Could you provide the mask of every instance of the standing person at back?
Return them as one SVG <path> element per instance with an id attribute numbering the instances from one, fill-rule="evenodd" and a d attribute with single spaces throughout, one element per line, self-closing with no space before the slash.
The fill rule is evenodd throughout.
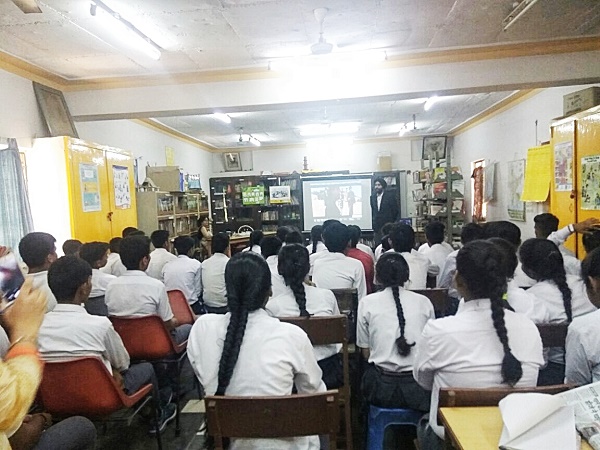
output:
<path id="1" fill-rule="evenodd" d="M 326 289 L 333 289 L 356 288 L 358 292 L 358 296 L 359 300 L 366 295 L 366 285 L 365 272 L 360 261 L 346 256 L 344 253 L 349 246 L 350 242 L 350 231 L 346 225 L 338 222 L 336 222 L 326 227 L 323 233 L 323 239 L 328 250 L 321 255 L 314 263 L 313 272 L 313 281 L 318 287 Z"/>
<path id="2" fill-rule="evenodd" d="M 375 241 L 379 242 L 382 236 L 381 229 L 385 223 L 395 223 L 399 216 L 398 202 L 395 193 L 393 192 L 386 191 L 387 183 L 383 178 L 379 177 L 374 180 L 374 188 L 370 198 L 370 203 L 372 214 L 372 219 L 373 229 L 375 233 Z"/>
<path id="3" fill-rule="evenodd" d="M 351 238 L 349 247 L 346 252 L 346 256 L 356 259 L 363 265 L 367 287 L 367 294 L 373 293 L 374 267 L 374 262 L 372 257 L 365 252 L 358 248 L 358 244 L 361 234 L 361 228 L 355 225 L 349 225 L 348 228 L 349 229 Z"/>
<path id="4" fill-rule="evenodd" d="M 427 241 L 427 242 L 419 247 L 419 253 L 423 254 L 428 258 L 432 265 L 437 267 L 439 272 L 441 272 L 447 257 L 454 250 L 450 244 L 444 242 L 445 234 L 445 226 L 442 222 L 434 221 L 427 224 L 424 229 Z M 436 279 L 436 286 L 439 286 L 440 276 L 439 273 Z"/>
<path id="5" fill-rule="evenodd" d="M 405 284 L 405 288 L 414 290 L 417 289 L 427 289 L 427 276 L 437 276 L 438 268 L 432 265 L 426 256 L 414 250 L 415 240 L 415 235 L 412 227 L 403 223 L 397 223 L 392 228 L 389 235 L 393 250 L 402 254 L 409 267 L 409 281 Z"/>
<path id="6" fill-rule="evenodd" d="M 176 256 L 170 252 L 169 232 L 165 230 L 156 230 L 151 234 L 150 238 L 155 249 L 150 255 L 150 263 L 147 270 L 147 274 L 153 278 L 162 281 L 162 269 L 167 263 L 176 259 Z"/>
<path id="7" fill-rule="evenodd" d="M 207 259 L 202 262 L 202 274 L 203 298 L 206 309 L 209 313 L 225 314 L 228 310 L 227 303 L 225 281 L 225 268 L 229 260 L 231 253 L 229 236 L 225 233 L 221 232 L 212 237 L 211 246 L 212 255 Z"/>
<path id="8" fill-rule="evenodd" d="M 33 281 L 33 287 L 40 290 L 45 294 L 47 303 L 46 304 L 47 311 L 52 311 L 57 303 L 56 299 L 48 285 L 47 276 L 49 267 L 57 258 L 55 242 L 55 238 L 50 234 L 43 232 L 32 232 L 23 237 L 19 243 L 19 252 L 23 260 L 28 267 L 28 273 L 27 277 Z"/>
<path id="9" fill-rule="evenodd" d="M 100 268 L 101 272 L 116 276 L 120 276 L 124 274 L 127 270 L 121 261 L 120 254 L 119 256 L 120 244 L 123 238 L 119 237 L 115 237 L 109 241 L 109 248 L 110 252 L 108 256 L 107 261 L 105 266 Z"/>
<path id="10" fill-rule="evenodd" d="M 174 290 L 178 290 L 182 292 L 191 308 L 195 314 L 201 314 L 203 311 L 201 299 L 202 295 L 202 278 L 201 263 L 197 260 L 190 257 L 194 247 L 194 239 L 188 236 L 178 236 L 174 241 L 174 246 L 178 255 L 177 259 L 169 262 L 163 267 L 162 276 L 167 291 Z"/>

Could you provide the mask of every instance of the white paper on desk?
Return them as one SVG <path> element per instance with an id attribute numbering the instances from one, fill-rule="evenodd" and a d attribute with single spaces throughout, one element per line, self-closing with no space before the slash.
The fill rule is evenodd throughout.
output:
<path id="1" fill-rule="evenodd" d="M 499 444 L 500 449 L 513 450 L 536 450 L 546 448 L 554 448 L 564 450 L 577 450 L 577 444 L 574 411 L 573 406 L 566 406 L 564 399 L 546 394 L 532 393 L 519 393 L 509 395 L 502 400 L 499 405 L 504 424 Z"/>

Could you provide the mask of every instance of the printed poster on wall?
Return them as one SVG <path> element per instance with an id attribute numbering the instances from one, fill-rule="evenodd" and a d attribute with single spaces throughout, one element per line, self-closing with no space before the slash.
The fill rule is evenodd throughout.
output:
<path id="1" fill-rule="evenodd" d="M 261 184 L 261 186 L 247 186 L 243 187 L 242 192 L 242 205 L 263 205 L 264 203 L 265 193 L 264 188 Z"/>
<path id="2" fill-rule="evenodd" d="M 581 192 L 581 209 L 588 210 L 600 210 L 600 155 L 584 157 L 581 160 L 581 183 L 582 187 Z"/>
<path id="3" fill-rule="evenodd" d="M 128 168 L 123 166 L 115 166 L 113 166 L 113 181 L 114 189 L 115 207 L 118 209 L 129 209 L 131 206 L 131 197 Z"/>
<path id="4" fill-rule="evenodd" d="M 507 209 L 508 211 L 509 218 L 514 221 L 525 221 L 526 206 L 525 202 L 521 201 L 521 196 L 523 189 L 525 169 L 525 160 L 515 160 L 507 163 L 508 171 L 508 188 L 509 196 Z"/>
<path id="5" fill-rule="evenodd" d="M 269 186 L 270 202 L 272 204 L 287 204 L 291 203 L 291 195 L 290 186 L 283 185 L 285 186 Z"/>
<path id="6" fill-rule="evenodd" d="M 571 191 L 573 188 L 573 142 L 565 142 L 554 145 L 554 163 L 555 185 L 555 191 Z"/>
<path id="7" fill-rule="evenodd" d="M 90 212 L 101 211 L 100 191 L 97 165 L 80 163 L 79 168 L 82 197 L 83 212 Z"/>

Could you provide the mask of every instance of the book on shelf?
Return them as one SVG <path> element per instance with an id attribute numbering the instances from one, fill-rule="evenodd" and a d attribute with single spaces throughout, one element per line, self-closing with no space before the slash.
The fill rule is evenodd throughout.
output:
<path id="1" fill-rule="evenodd" d="M 446 188 L 447 190 L 447 183 L 445 182 L 436 182 L 438 183 L 433 183 L 431 186 L 431 198 L 436 199 L 445 199 L 447 195 Z"/>
<path id="2" fill-rule="evenodd" d="M 452 196 L 455 197 L 464 197 L 465 191 L 465 183 L 464 179 L 459 179 L 461 180 L 452 180 L 451 185 L 452 183 Z"/>
<path id="3" fill-rule="evenodd" d="M 437 167 L 434 169 L 433 176 L 433 182 L 447 181 L 446 180 L 446 168 L 442 167 Z"/>

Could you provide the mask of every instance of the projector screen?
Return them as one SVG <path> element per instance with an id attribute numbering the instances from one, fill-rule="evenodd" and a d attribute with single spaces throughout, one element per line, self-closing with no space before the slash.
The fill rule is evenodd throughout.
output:
<path id="1" fill-rule="evenodd" d="M 366 175 L 356 176 L 309 178 L 302 178 L 304 231 L 308 231 L 315 225 L 321 225 L 326 219 L 336 219 L 348 225 L 356 225 L 365 230 L 372 230 L 372 219 L 370 206 L 371 184 L 371 175 Z"/>

